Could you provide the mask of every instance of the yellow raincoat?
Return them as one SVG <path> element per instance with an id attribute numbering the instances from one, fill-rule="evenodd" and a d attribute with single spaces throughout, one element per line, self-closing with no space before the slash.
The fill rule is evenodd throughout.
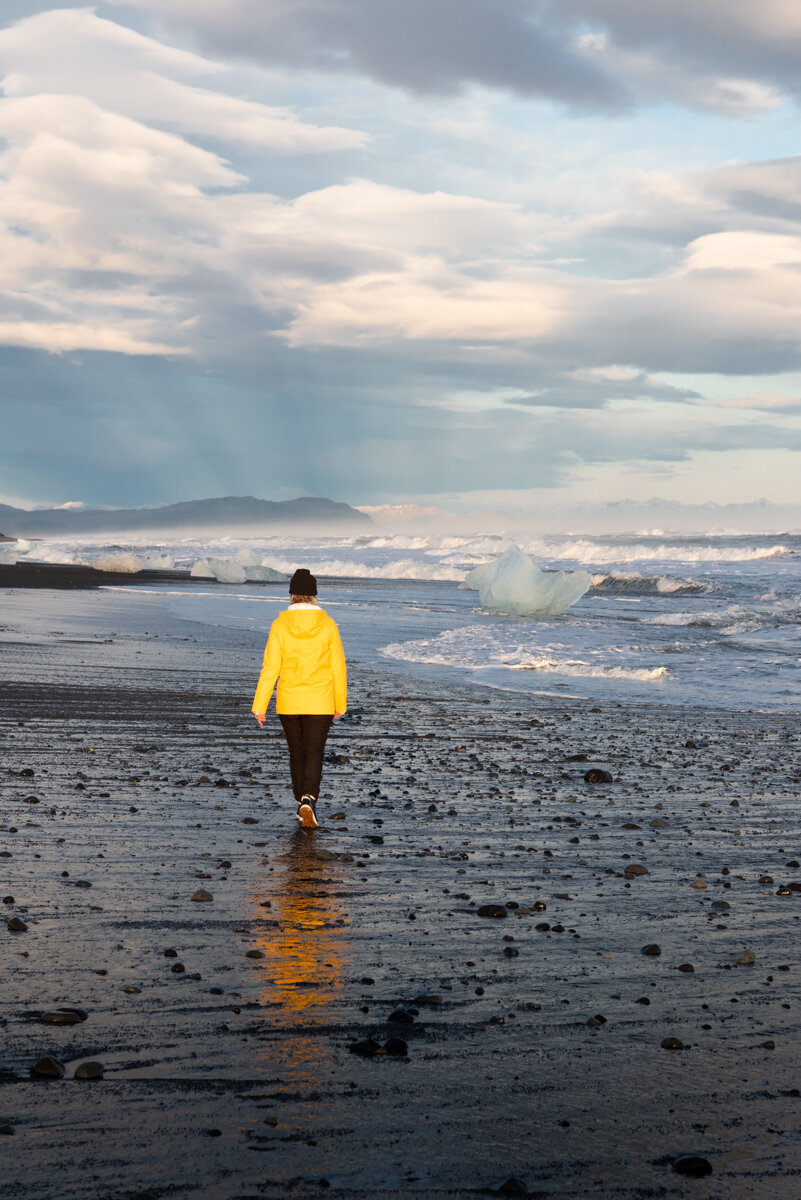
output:
<path id="1" fill-rule="evenodd" d="M 254 714 L 265 714 L 277 679 L 276 710 L 278 714 L 332 714 L 346 712 L 347 685 L 345 657 L 337 625 L 323 609 L 316 606 L 294 605 L 279 615 L 272 624 L 252 708 Z"/>

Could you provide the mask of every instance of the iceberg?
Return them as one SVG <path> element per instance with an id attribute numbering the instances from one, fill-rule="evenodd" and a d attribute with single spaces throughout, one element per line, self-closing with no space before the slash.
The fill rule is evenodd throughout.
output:
<path id="1" fill-rule="evenodd" d="M 265 564 L 246 564 L 245 567 L 247 581 L 251 582 L 278 582 L 287 581 L 290 577 L 286 574 Z"/>
<path id="2" fill-rule="evenodd" d="M 492 577 L 498 560 L 495 560 L 488 563 L 482 564 L 473 569 L 466 574 L 463 582 L 459 585 L 462 590 L 474 590 L 478 591 L 489 583 Z"/>
<path id="3" fill-rule="evenodd" d="M 196 578 L 212 579 L 216 578 L 207 561 L 202 559 L 195 562 L 192 567 L 190 572 L 190 576 Z"/>
<path id="4" fill-rule="evenodd" d="M 207 563 L 213 575 L 219 582 L 234 584 L 244 583 L 247 577 L 245 567 L 231 559 L 209 557 Z"/>
<path id="5" fill-rule="evenodd" d="M 134 555 L 127 553 L 111 554 L 97 558 L 92 563 L 93 568 L 99 571 L 132 574 L 140 572 L 144 567 L 144 563 Z"/>
<path id="6" fill-rule="evenodd" d="M 478 575 L 477 585 L 482 608 L 488 611 L 525 616 L 552 616 L 561 614 L 589 590 L 593 581 L 587 571 L 563 572 L 543 572 L 530 556 L 513 544 L 495 562 L 481 566 L 468 574 L 465 582 Z"/>

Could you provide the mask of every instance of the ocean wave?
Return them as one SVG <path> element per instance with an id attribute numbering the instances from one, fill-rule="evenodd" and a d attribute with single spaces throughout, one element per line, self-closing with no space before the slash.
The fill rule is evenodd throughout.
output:
<path id="1" fill-rule="evenodd" d="M 426 581 L 461 582 L 466 572 L 452 566 L 445 566 L 405 559 L 378 565 L 369 565 L 353 560 L 336 560 L 316 560 L 313 567 L 315 576 L 374 579 L 405 579 Z M 294 560 L 283 560 L 277 557 L 272 557 L 271 562 L 277 569 L 291 575 L 298 564 Z"/>
<path id="2" fill-rule="evenodd" d="M 460 629 L 446 630 L 433 638 L 388 644 L 380 649 L 380 654 L 396 660 L 421 664 L 445 666 L 476 671 L 492 668 L 504 668 L 510 670 L 529 670 L 563 676 L 652 682 L 667 678 L 670 674 L 665 666 L 647 667 L 592 662 L 558 653 L 566 648 L 560 645 L 539 648 L 528 645 L 504 645 L 501 634 L 481 626 L 469 626 Z"/>
<path id="3" fill-rule="evenodd" d="M 538 539 L 528 542 L 523 539 L 519 543 L 522 549 L 542 559 L 574 561 L 585 564 L 656 562 L 698 563 L 711 562 L 719 563 L 756 561 L 796 555 L 796 550 L 790 545 L 779 543 L 767 547 L 753 546 L 715 546 L 666 542 L 661 544 L 600 542 L 579 538 L 558 542 L 551 539 L 545 541 Z"/>
<path id="4" fill-rule="evenodd" d="M 713 629 L 726 636 L 755 632 L 764 628 L 798 625 L 801 621 L 801 608 L 797 599 L 777 599 L 771 595 L 760 599 L 770 601 L 756 608 L 740 605 L 730 605 L 717 610 L 706 610 L 698 612 L 678 612 L 659 614 L 641 619 L 644 624 L 660 626 L 704 628 Z"/>
<path id="5" fill-rule="evenodd" d="M 709 584 L 697 580 L 666 576 L 649 576 L 632 573 L 606 573 L 592 575 L 592 590 L 641 595 L 662 594 L 668 595 L 699 594 L 709 590 Z"/>

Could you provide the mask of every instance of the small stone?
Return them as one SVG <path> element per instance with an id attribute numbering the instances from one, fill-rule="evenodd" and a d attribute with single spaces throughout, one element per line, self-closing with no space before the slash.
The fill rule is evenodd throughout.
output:
<path id="1" fill-rule="evenodd" d="M 402 1038 L 392 1037 L 386 1041 L 383 1048 L 386 1054 L 390 1056 L 400 1057 L 408 1055 L 408 1045 Z"/>
<path id="2" fill-rule="evenodd" d="M 176 962 L 170 968 L 172 973 L 179 974 L 185 972 L 185 968 L 184 964 L 180 962 Z"/>
<path id="3" fill-rule="evenodd" d="M 209 892 L 203 889 L 198 889 L 190 897 L 191 901 L 198 902 L 209 902 L 213 901 L 213 895 Z"/>
<path id="4" fill-rule="evenodd" d="M 263 959 L 265 956 L 264 952 L 259 949 L 252 949 L 247 951 L 245 956 L 252 959 Z"/>
<path id="5" fill-rule="evenodd" d="M 761 1048 L 771 1050 L 775 1050 L 775 1042 L 771 1039 L 761 1043 Z"/>
<path id="6" fill-rule="evenodd" d="M 271 1127 L 276 1127 L 278 1124 L 278 1120 L 274 1115 L 269 1115 L 263 1118 L 263 1123 Z"/>
<path id="7" fill-rule="evenodd" d="M 503 1196 L 524 1196 L 528 1195 L 528 1191 L 525 1185 L 521 1181 L 514 1177 L 510 1177 L 497 1189 L 497 1194 Z"/>
<path id="8" fill-rule="evenodd" d="M 508 910 L 504 904 L 491 903 L 480 906 L 477 910 L 477 916 L 484 918 L 504 918 L 508 916 Z"/>
<path id="9" fill-rule="evenodd" d="M 336 857 L 336 853 L 327 849 L 318 849 L 315 856 L 318 861 L 327 862 L 334 860 Z"/>
<path id="10" fill-rule="evenodd" d="M 33 795 L 31 795 L 24 798 L 23 802 L 27 804 L 31 804 L 31 805 L 39 803 L 39 798 Z"/>
<path id="11" fill-rule="evenodd" d="M 16 902 L 12 895 L 8 895 L 3 898 L 2 902 L 7 905 L 12 905 Z"/>
<path id="12" fill-rule="evenodd" d="M 503 952 L 506 957 L 510 958 L 514 958 L 518 957 L 520 953 L 518 949 L 514 947 L 508 946 L 505 947 Z"/>
<path id="13" fill-rule="evenodd" d="M 413 1024 L 414 1020 L 413 1016 L 405 1010 L 400 1009 L 392 1012 L 387 1019 L 388 1022 L 400 1024 Z"/>
<path id="14" fill-rule="evenodd" d="M 75 1070 L 74 1075 L 74 1079 L 87 1080 L 99 1080 L 103 1078 L 104 1073 L 104 1069 L 101 1063 L 93 1061 L 89 1061 L 80 1064 Z"/>
<path id="15" fill-rule="evenodd" d="M 442 1004 L 442 996 L 438 994 L 418 994 L 413 1001 L 414 1005 L 419 1006 L 438 1006 Z"/>
<path id="16" fill-rule="evenodd" d="M 222 1135 L 222 1130 L 215 1128 L 211 1128 L 206 1130 L 207 1136 L 214 1137 L 218 1137 Z"/>
<path id="17" fill-rule="evenodd" d="M 134 986 L 126 986 L 121 989 L 126 994 L 132 995 L 133 994 L 140 994 L 142 990 L 138 987 Z"/>
<path id="18" fill-rule="evenodd" d="M 27 924 L 18 917 L 12 917 L 7 922 L 7 927 L 10 932 L 24 932 L 28 930 Z"/>
<path id="19" fill-rule="evenodd" d="M 756 962 L 756 957 L 753 951 L 747 948 L 742 955 L 736 961 L 736 965 L 752 965 Z"/>
<path id="20" fill-rule="evenodd" d="M 178 954 L 177 950 L 173 948 L 169 948 L 164 951 L 164 957 L 171 958 L 177 958 Z"/>
<path id="21" fill-rule="evenodd" d="M 30 1069 L 31 1075 L 43 1078 L 63 1078 L 67 1070 L 62 1062 L 54 1056 L 45 1056 L 37 1061 Z"/>
<path id="22" fill-rule="evenodd" d="M 590 768 L 584 775 L 584 781 L 591 784 L 600 783 L 609 783 L 613 782 L 613 776 L 608 772 L 599 768 Z"/>
<path id="23" fill-rule="evenodd" d="M 71 1026 L 80 1023 L 81 1018 L 76 1012 L 56 1011 L 49 1011 L 40 1013 L 39 1019 L 42 1023 L 61 1026 Z"/>
<path id="24" fill-rule="evenodd" d="M 700 1178 L 708 1175 L 712 1173 L 713 1169 L 710 1163 L 705 1158 L 694 1155 L 681 1155 L 673 1161 L 673 1170 L 678 1173 L 693 1178 Z"/>
<path id="25" fill-rule="evenodd" d="M 657 944 L 647 944 L 641 948 L 641 953 L 646 956 L 661 956 L 661 947 Z"/>
<path id="26" fill-rule="evenodd" d="M 0 1135 L 14 1136 L 15 1132 L 14 1129 L 9 1125 L 5 1124 L 0 1126 Z"/>
<path id="27" fill-rule="evenodd" d="M 683 1043 L 678 1039 L 674 1037 L 666 1037 L 660 1042 L 661 1047 L 668 1050 L 683 1050 L 685 1047 Z"/>
<path id="28" fill-rule="evenodd" d="M 34 774 L 34 770 L 31 768 L 25 768 L 19 771 L 19 775 L 22 777 L 32 777 Z"/>
<path id="29" fill-rule="evenodd" d="M 678 966 L 678 971 L 685 973 L 694 973 L 694 966 L 689 963 L 683 963 Z"/>
<path id="30" fill-rule="evenodd" d="M 242 823 L 250 825 L 254 825 L 258 823 L 258 819 L 250 817 L 244 817 Z"/>
<path id="31" fill-rule="evenodd" d="M 634 877 L 647 875 L 648 873 L 647 869 L 640 864 L 630 864 L 625 868 L 624 875 L 629 878 Z"/>
<path id="32" fill-rule="evenodd" d="M 707 883 L 705 880 L 697 879 L 692 881 L 690 886 L 695 889 L 707 889 Z"/>
<path id="33" fill-rule="evenodd" d="M 351 1044 L 348 1048 L 350 1053 L 363 1057 L 374 1057 L 382 1048 L 379 1043 L 370 1038 L 365 1040 Z"/>

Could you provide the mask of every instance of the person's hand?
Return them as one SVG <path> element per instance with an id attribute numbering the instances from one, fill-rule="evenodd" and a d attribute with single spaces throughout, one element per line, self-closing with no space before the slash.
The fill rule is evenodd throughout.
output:
<path id="1" fill-rule="evenodd" d="M 266 713 L 257 713 L 253 715 L 261 728 L 264 726 L 266 719 Z"/>
<path id="2" fill-rule="evenodd" d="M 339 712 L 335 712 L 334 715 L 334 719 L 336 719 L 344 715 L 343 713 Z"/>

